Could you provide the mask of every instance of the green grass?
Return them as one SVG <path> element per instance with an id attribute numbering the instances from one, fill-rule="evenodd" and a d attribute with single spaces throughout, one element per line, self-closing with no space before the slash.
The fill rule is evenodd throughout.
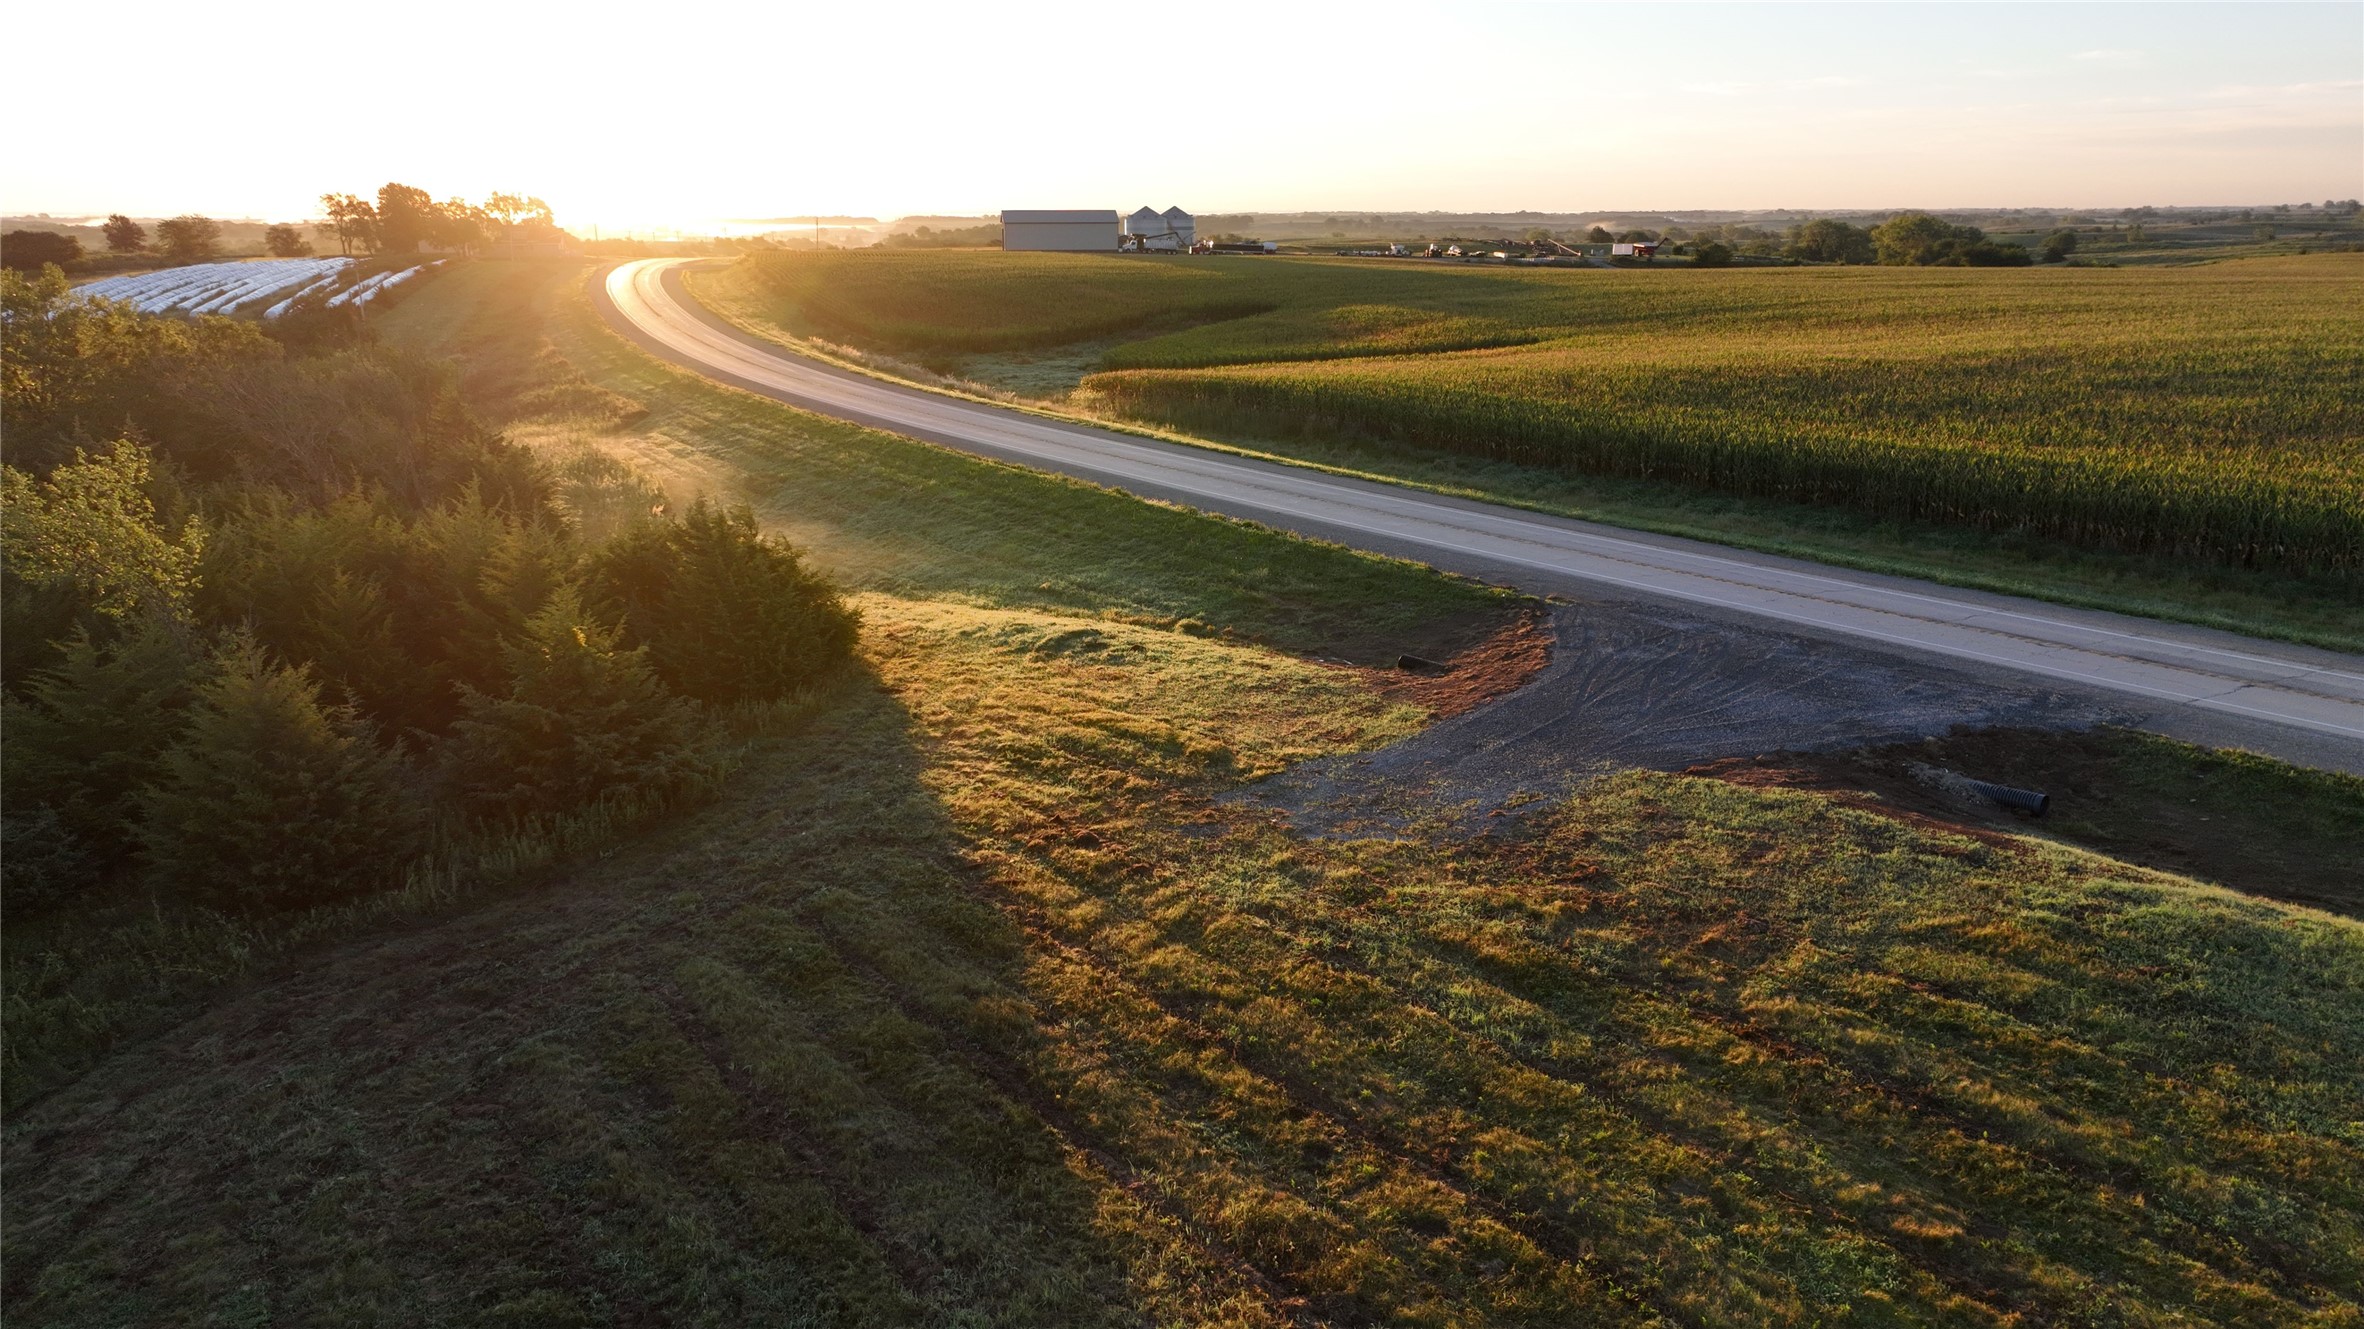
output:
<path id="1" fill-rule="evenodd" d="M 1602 781 L 1510 838 L 1307 841 L 1216 795 L 1280 761 L 1382 739 L 1407 721 L 1344 674 L 1235 644 L 1063 615 L 867 596 L 872 678 L 752 767 L 724 805 L 533 895 L 329 955 L 12 1116 L 7 1203 L 11 1322 L 100 1325 L 232 1312 L 256 1322 L 1001 1324 L 2344 1323 L 2357 1314 L 2364 928 L 2062 850 L 1916 829 L 1816 797 L 1644 774 Z"/>
<path id="2" fill-rule="evenodd" d="M 2335 644 L 2364 642 L 2354 578 L 2364 571 L 2363 259 L 2343 254 L 2148 272 L 1831 269 L 1736 272 L 1563 272 L 1322 261 L 1197 261 L 984 254 L 777 257 L 692 279 L 700 296 L 748 326 L 843 341 L 1037 391 L 1070 362 L 1046 344 L 1062 329 L 1104 342 L 1072 405 L 1423 482 L 1441 472 L 1490 494 L 1589 515 L 2141 612 L 2162 605 L 2185 617 Z M 1110 323 L 1160 310 L 1197 324 L 1177 332 L 1149 322 L 1111 341 Z M 971 351 L 953 355 L 926 335 L 929 317 Z M 1230 319 L 1208 311 L 1257 300 L 1269 312 Z M 826 291 L 827 319 L 806 316 Z"/>
<path id="3" fill-rule="evenodd" d="M 395 312 L 391 334 L 434 345 L 478 346 L 455 327 L 498 328 L 478 355 L 462 349 L 465 378 L 487 386 L 488 408 L 522 439 L 560 448 L 594 442 L 668 485 L 679 501 L 701 491 L 750 504 L 855 587 L 993 605 L 1065 609 L 1162 624 L 1210 625 L 1299 652 L 1366 661 L 1389 661 L 1421 644 L 1438 651 L 1513 611 L 1512 596 L 1423 568 L 1138 500 L 1114 492 L 795 412 L 656 363 L 611 334 L 578 288 L 516 265 L 479 265 L 445 277 L 436 302 L 414 301 Z M 512 385 L 530 379 L 581 383 L 554 395 L 593 402 L 585 411 L 551 411 L 549 387 L 520 392 Z"/>
<path id="4" fill-rule="evenodd" d="M 510 417 L 522 435 L 664 462 L 675 486 L 744 484 L 864 591 L 864 670 L 751 756 L 717 806 L 480 907 L 315 951 L 9 1114 L 3 1219 L 10 1323 L 674 1324 L 2356 1324 L 2364 1272 L 2364 926 L 2037 841 L 1912 823 L 1824 796 L 1637 772 L 1598 781 L 1494 836 L 1417 826 L 1389 839 L 1309 840 L 1231 793 L 1285 763 L 1385 742 L 1421 722 L 1355 671 L 1291 655 L 1348 630 L 1292 596 L 1335 579 L 1412 632 L 1505 602 L 1421 571 L 1134 503 L 1053 481 L 837 426 L 657 368 L 592 321 L 573 268 L 457 270 L 402 309 L 397 335 L 471 345 L 488 403 L 582 381 L 590 415 Z M 2229 819 L 2292 788 L 2279 767 L 2237 762 L 2204 772 Z M 1108 568 L 1095 560 L 1112 532 L 1164 548 Z M 908 552 L 873 502 L 910 512 Z"/>
<path id="5" fill-rule="evenodd" d="M 1821 754 L 1768 754 L 1741 765 L 1752 772 L 1773 771 L 1776 783 L 1870 793 L 1892 806 L 1990 829 L 2034 832 L 2126 861 L 2237 886 L 2253 894 L 2364 919 L 2364 876 L 2345 847 L 2364 843 L 2364 778 L 2337 772 L 2297 768 L 2246 752 L 2205 749 L 2138 730 L 2106 726 L 2083 731 L 1977 730 L 1885 747 Z M 1932 765 L 2048 792 L 2055 803 L 2042 823 L 2029 823 L 1992 804 L 1965 802 L 1930 786 L 1925 769 Z"/>

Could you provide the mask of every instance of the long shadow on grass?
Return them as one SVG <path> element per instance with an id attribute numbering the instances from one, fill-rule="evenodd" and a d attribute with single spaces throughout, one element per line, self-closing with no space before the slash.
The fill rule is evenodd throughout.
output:
<path id="1" fill-rule="evenodd" d="M 9 1123 L 6 1299 L 12 1324 L 194 1322 L 213 1314 L 285 1323 L 611 1322 L 1088 1324 L 1122 1316 L 1128 1295 L 1091 1168 L 1043 1117 L 1011 1055 L 1032 1026 L 1020 1012 L 1020 934 L 972 893 L 958 833 L 920 779 L 924 759 L 909 717 L 874 677 L 848 682 L 820 721 L 758 756 L 720 806 L 523 895 L 429 926 L 346 946 L 110 1060 Z"/>

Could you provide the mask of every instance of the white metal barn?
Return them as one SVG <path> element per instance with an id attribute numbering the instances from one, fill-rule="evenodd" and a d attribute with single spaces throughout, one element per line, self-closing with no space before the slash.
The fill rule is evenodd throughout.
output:
<path id="1" fill-rule="evenodd" d="M 1161 213 L 1143 205 L 1125 219 L 1125 233 L 1130 247 L 1158 251 L 1184 251 L 1189 249 L 1194 239 L 1194 222 L 1191 216 L 1177 207 L 1171 207 Z"/>
<path id="2" fill-rule="evenodd" d="M 1113 252 L 1119 248 L 1119 219 L 1114 209 L 1100 210 L 1008 210 L 1001 214 L 1004 251 Z"/>

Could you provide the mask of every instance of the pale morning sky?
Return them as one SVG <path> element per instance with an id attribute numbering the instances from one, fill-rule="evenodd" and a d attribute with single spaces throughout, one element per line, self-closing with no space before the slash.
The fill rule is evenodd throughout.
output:
<path id="1" fill-rule="evenodd" d="M 15 125 L 0 171 L 0 206 L 13 213 L 304 217 L 328 188 L 367 193 L 389 178 L 471 198 L 502 188 L 544 195 L 567 225 L 635 226 L 818 211 L 872 215 L 1179 204 L 1195 212 L 1360 209 L 1508 210 L 2270 203 L 2364 195 L 2364 4 L 1846 5 L 1414 5 L 1110 4 L 1065 8 L 964 0 L 958 7 L 712 3 L 615 7 L 426 2 L 393 6 L 238 9 L 177 5 L 107 19 L 70 4 L 31 5 L 12 16 Z"/>

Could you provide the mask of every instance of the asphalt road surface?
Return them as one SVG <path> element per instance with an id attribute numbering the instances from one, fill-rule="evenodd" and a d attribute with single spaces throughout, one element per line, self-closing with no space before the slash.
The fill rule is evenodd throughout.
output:
<path id="1" fill-rule="evenodd" d="M 994 458 L 1425 563 L 1527 590 L 1632 609 L 1657 604 L 1704 636 L 1726 623 L 1745 636 L 1778 635 L 1887 665 L 1914 662 L 1938 669 L 1955 695 L 2050 696 L 2049 710 L 2108 719 L 2211 745 L 2243 747 L 2309 765 L 2364 773 L 2364 657 L 1845 569 L 1550 516 L 1109 431 L 885 381 L 802 356 L 728 325 L 685 294 L 680 269 L 697 260 L 653 259 L 622 263 L 594 284 L 604 311 L 616 328 L 662 359 L 804 409 Z"/>

